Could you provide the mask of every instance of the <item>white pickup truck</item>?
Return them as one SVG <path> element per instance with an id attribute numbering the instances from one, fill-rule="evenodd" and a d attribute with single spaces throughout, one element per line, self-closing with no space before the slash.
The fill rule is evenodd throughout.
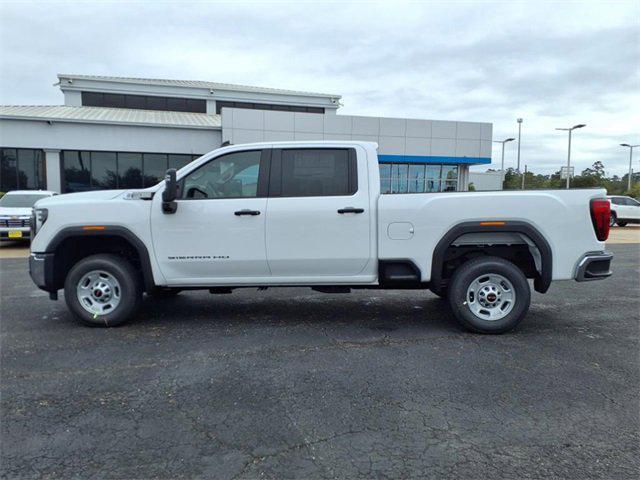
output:
<path id="1" fill-rule="evenodd" d="M 352 289 L 429 289 L 447 299 L 461 325 L 474 332 L 499 333 L 513 329 L 524 317 L 531 301 L 529 278 L 538 292 L 546 292 L 553 280 L 594 280 L 609 277 L 612 255 L 604 250 L 609 230 L 610 206 L 604 190 L 578 190 L 381 194 L 376 143 L 327 141 L 247 144 L 224 147 L 206 154 L 178 171 L 169 170 L 163 183 L 144 190 L 99 191 L 61 195 L 39 201 L 34 208 L 30 269 L 31 279 L 54 299 L 63 287 L 67 306 L 79 321 L 95 326 L 116 326 L 133 317 L 145 294 L 170 295 L 186 289 L 207 289 L 212 293 L 228 293 L 239 287 L 308 286 L 320 292 L 343 292 Z"/>

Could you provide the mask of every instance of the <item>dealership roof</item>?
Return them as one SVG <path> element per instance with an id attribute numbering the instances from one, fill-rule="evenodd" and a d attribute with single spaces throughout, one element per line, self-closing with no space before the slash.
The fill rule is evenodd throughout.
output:
<path id="1" fill-rule="evenodd" d="M 221 125 L 220 115 L 212 115 L 201 113 L 180 112 L 98 107 L 74 106 L 0 106 L 0 118 L 11 119 L 46 121 L 73 122 L 109 124 L 141 125 L 149 126 L 183 128 L 212 129 L 219 129 Z"/>
<path id="2" fill-rule="evenodd" d="M 103 76 L 68 74 L 57 74 L 58 80 L 71 79 L 124 83 L 144 85 L 152 85 L 195 88 L 203 88 L 217 90 L 240 91 L 240 92 L 306 96 L 317 97 L 327 97 L 341 99 L 341 95 L 302 91 L 282 89 L 231 84 L 205 81 L 190 80 L 157 79 L 145 78 L 125 77 Z"/>

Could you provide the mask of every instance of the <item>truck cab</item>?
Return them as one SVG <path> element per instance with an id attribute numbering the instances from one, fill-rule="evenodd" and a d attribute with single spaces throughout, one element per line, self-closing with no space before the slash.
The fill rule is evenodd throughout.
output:
<path id="1" fill-rule="evenodd" d="M 611 213 L 603 190 L 500 192 L 457 192 L 381 195 L 376 143 L 323 141 L 268 143 L 230 146 L 215 150 L 177 171 L 168 170 L 165 182 L 144 190 L 106 191 L 64 195 L 38 202 L 34 209 L 34 236 L 29 268 L 34 282 L 57 299 L 57 291 L 64 288 L 67 305 L 77 319 L 90 325 L 116 326 L 131 318 L 146 295 L 171 295 L 188 289 L 208 289 L 213 293 L 228 293 L 237 288 L 304 286 L 329 292 L 357 289 L 406 288 L 431 291 L 447 299 L 459 322 L 470 331 L 498 334 L 516 327 L 530 306 L 530 281 L 536 290 L 545 293 L 553 280 L 594 280 L 609 277 L 611 256 L 604 248 Z"/>

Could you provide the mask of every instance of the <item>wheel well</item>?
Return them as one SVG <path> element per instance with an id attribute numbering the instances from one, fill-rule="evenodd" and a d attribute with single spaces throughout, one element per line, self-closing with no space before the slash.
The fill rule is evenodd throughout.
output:
<path id="1" fill-rule="evenodd" d="M 97 236 L 85 235 L 73 235 L 67 236 L 58 243 L 53 251 L 54 255 L 54 281 L 56 289 L 63 288 L 66 277 L 73 266 L 82 259 L 92 255 L 104 253 L 114 254 L 122 257 L 129 261 L 136 271 L 139 272 L 141 281 L 146 284 L 143 269 L 142 259 L 138 250 L 130 241 L 123 237 L 118 235 L 101 235 Z"/>
<path id="2" fill-rule="evenodd" d="M 502 258 L 513 263 L 521 269 L 527 278 L 534 279 L 534 285 L 536 290 L 542 293 L 547 291 L 551 282 L 552 266 L 551 249 L 543 236 L 533 227 L 523 222 L 501 222 L 498 226 L 483 226 L 476 223 L 465 223 L 452 228 L 440 241 L 434 251 L 430 284 L 432 289 L 439 291 L 444 289 L 456 268 L 466 261 L 479 256 L 494 256 Z"/>
<path id="3" fill-rule="evenodd" d="M 493 256 L 502 258 L 516 265 L 524 274 L 528 278 L 534 279 L 539 278 L 540 274 L 537 268 L 535 258 L 527 244 L 505 245 L 486 245 L 478 244 L 476 245 L 450 245 L 446 250 L 444 256 L 442 275 L 442 280 L 446 284 L 458 267 L 467 261 L 480 256 Z"/>

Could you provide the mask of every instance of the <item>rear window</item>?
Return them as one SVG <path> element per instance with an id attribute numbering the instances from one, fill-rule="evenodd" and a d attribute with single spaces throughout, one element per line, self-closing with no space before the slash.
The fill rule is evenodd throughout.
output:
<path id="1" fill-rule="evenodd" d="M 355 193 L 357 184 L 356 179 L 351 177 L 356 176 L 355 161 L 355 152 L 351 155 L 349 149 L 289 149 L 282 150 L 281 177 L 281 196 L 343 196 Z"/>

